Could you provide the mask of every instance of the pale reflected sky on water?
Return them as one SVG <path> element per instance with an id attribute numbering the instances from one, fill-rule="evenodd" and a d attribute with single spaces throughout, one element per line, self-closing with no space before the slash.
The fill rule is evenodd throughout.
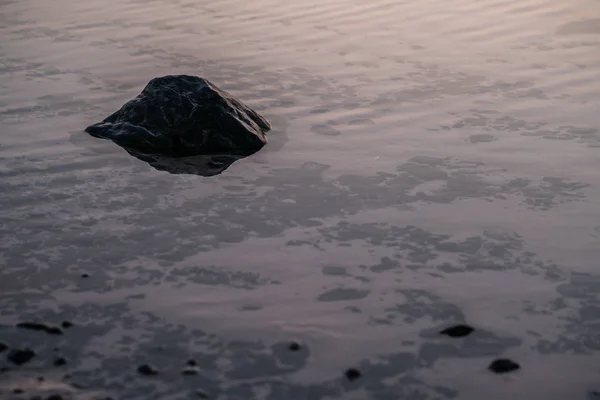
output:
<path id="1" fill-rule="evenodd" d="M 188 399 L 199 388 L 218 399 L 591 399 L 600 388 L 599 290 L 600 230 L 600 6 L 593 0 L 501 1 L 264 1 L 36 1 L 0 1 L 0 341 L 14 347 L 30 347 L 38 353 L 31 363 L 0 375 L 0 394 L 10 396 L 15 387 L 85 399 L 108 395 L 116 399 Z M 168 173 L 131 156 L 112 143 L 87 136 L 82 129 L 108 115 L 137 94 L 152 77 L 181 73 L 204 76 L 257 110 L 273 123 L 269 146 L 212 177 Z M 23 320 L 72 321 L 77 325 L 58 337 L 18 330 L 14 323 Z M 499 356 L 519 361 L 522 370 L 504 377 L 489 373 L 486 365 Z M 464 340 L 437 335 L 440 329 L 464 321 L 477 329 Z M 189 358 L 197 360 L 199 375 L 186 378 L 179 373 Z M 135 368 L 145 362 L 161 370 L 157 377 L 140 377 Z M 342 373 L 351 366 L 360 369 L 363 378 L 347 383 Z M 52 367 L 56 355 L 68 357 L 68 368 Z M 301 351 L 289 352 L 290 339 L 303 342 Z M 25 382 L 42 374 L 48 384 Z M 0 368 L 9 365 L 2 353 Z"/>

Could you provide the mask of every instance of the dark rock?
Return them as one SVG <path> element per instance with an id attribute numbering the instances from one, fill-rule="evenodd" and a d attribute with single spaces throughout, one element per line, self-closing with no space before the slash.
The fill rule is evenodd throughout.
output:
<path id="1" fill-rule="evenodd" d="M 63 334 L 62 329 L 56 326 L 50 325 L 44 323 L 32 322 L 22 322 L 15 325 L 19 328 L 33 330 L 46 332 L 46 333 L 55 335 L 59 335 Z"/>
<path id="2" fill-rule="evenodd" d="M 81 278 L 89 278 L 90 275 L 87 273 L 82 273 L 81 276 Z"/>
<path id="3" fill-rule="evenodd" d="M 302 346 L 299 342 L 295 341 L 294 341 L 290 343 L 288 347 L 290 351 L 297 351 L 301 349 L 302 347 Z"/>
<path id="4" fill-rule="evenodd" d="M 464 324 L 459 324 L 454 326 L 453 326 L 440 331 L 440 334 L 443 334 L 449 336 L 449 337 L 458 338 L 467 336 L 473 332 L 475 330 L 472 327 Z"/>
<path id="5" fill-rule="evenodd" d="M 53 363 L 54 366 L 63 366 L 67 364 L 67 360 L 63 357 L 59 357 L 55 359 Z"/>
<path id="6" fill-rule="evenodd" d="M 189 366 L 197 366 L 197 362 L 193 359 L 190 359 L 185 363 Z"/>
<path id="7" fill-rule="evenodd" d="M 181 373 L 184 375 L 196 375 L 200 372 L 198 368 L 194 367 L 187 367 L 183 369 L 182 369 Z"/>
<path id="8" fill-rule="evenodd" d="M 140 365 L 137 370 L 140 374 L 145 375 L 156 375 L 158 374 L 158 370 L 155 368 L 147 364 L 142 364 L 144 365 Z"/>
<path id="9" fill-rule="evenodd" d="M 74 324 L 72 322 L 68 321 L 63 321 L 61 324 L 62 327 L 66 329 L 73 327 Z"/>
<path id="10" fill-rule="evenodd" d="M 0 373 L 2 373 L 10 371 L 12 369 L 9 367 L 4 366 L 6 367 L 1 367 L 0 369 Z"/>
<path id="11" fill-rule="evenodd" d="M 64 400 L 64 399 L 61 395 L 57 394 L 52 394 L 54 395 L 50 395 L 44 400 Z"/>
<path id="12" fill-rule="evenodd" d="M 209 395 L 205 392 L 203 390 L 197 389 L 194 393 L 198 398 L 207 399 L 209 398 Z"/>
<path id="13" fill-rule="evenodd" d="M 17 365 L 22 365 L 27 363 L 35 356 L 35 352 L 32 350 L 27 348 L 25 349 L 14 349 L 9 352 L 7 356 L 7 360 Z"/>
<path id="14" fill-rule="evenodd" d="M 345 375 L 346 377 L 349 381 L 353 381 L 359 379 L 362 375 L 362 374 L 358 369 L 352 368 L 350 368 L 345 371 Z"/>
<path id="15" fill-rule="evenodd" d="M 43 376 L 40 376 L 37 378 L 38 382 L 42 382 L 46 380 L 45 379 Z"/>
<path id="16" fill-rule="evenodd" d="M 247 156 L 261 149 L 267 142 L 265 134 L 271 127 L 265 119 L 240 101 L 203 78 L 185 75 L 170 75 L 152 79 L 138 96 L 124 105 L 117 111 L 102 121 L 86 128 L 86 132 L 96 137 L 111 140 L 124 148 L 134 155 L 151 155 L 173 157 L 183 157 L 218 154 Z"/>
<path id="17" fill-rule="evenodd" d="M 8 345 L 2 342 L 0 342 L 0 353 L 8 349 Z"/>
<path id="18" fill-rule="evenodd" d="M 20 388 L 16 388 L 11 391 L 15 394 L 20 394 L 24 393 L 24 390 Z"/>
<path id="19" fill-rule="evenodd" d="M 520 365 L 517 363 L 509 359 L 496 359 L 489 365 L 488 369 L 495 373 L 499 374 L 511 372 L 520 369 Z"/>

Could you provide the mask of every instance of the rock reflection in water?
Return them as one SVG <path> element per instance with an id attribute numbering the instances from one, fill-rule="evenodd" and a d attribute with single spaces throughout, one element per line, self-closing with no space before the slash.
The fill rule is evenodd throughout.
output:
<path id="1" fill-rule="evenodd" d="M 183 157 L 174 157 L 150 154 L 145 154 L 129 149 L 124 149 L 131 155 L 141 160 L 146 162 L 158 171 L 164 171 L 173 174 L 192 174 L 207 177 L 219 175 L 228 168 L 236 161 L 245 157 L 248 155 L 231 155 L 225 154 L 207 155 L 203 155 Z"/>

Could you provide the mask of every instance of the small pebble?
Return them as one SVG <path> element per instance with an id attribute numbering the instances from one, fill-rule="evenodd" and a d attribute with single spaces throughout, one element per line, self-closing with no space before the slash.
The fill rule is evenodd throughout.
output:
<path id="1" fill-rule="evenodd" d="M 74 324 L 72 322 L 68 321 L 63 321 L 61 324 L 62 327 L 66 329 L 73 327 Z"/>
<path id="2" fill-rule="evenodd" d="M 20 388 L 15 388 L 14 390 L 13 388 L 13 393 L 16 394 L 20 394 L 24 393 L 24 390 Z"/>
<path id="3" fill-rule="evenodd" d="M 361 377 L 362 376 L 361 372 L 357 369 L 353 368 L 350 368 L 346 370 L 345 374 L 346 378 L 350 381 L 353 381 Z"/>
<path id="4" fill-rule="evenodd" d="M 90 275 L 87 273 L 82 273 L 81 276 L 81 278 L 89 278 Z"/>
<path id="5" fill-rule="evenodd" d="M 27 348 L 25 349 L 14 349 L 9 352 L 7 356 L 7 360 L 17 365 L 21 365 L 25 364 L 31 360 L 35 356 L 35 352 L 32 350 Z"/>
<path id="6" fill-rule="evenodd" d="M 190 359 L 185 363 L 189 366 L 197 366 L 197 362 L 193 359 Z"/>
<path id="7" fill-rule="evenodd" d="M 145 375 L 154 375 L 158 374 L 158 370 L 155 368 L 147 364 L 142 364 L 144 365 L 140 365 L 137 370 L 140 374 Z"/>
<path id="8" fill-rule="evenodd" d="M 45 379 L 43 376 L 39 376 L 37 379 L 38 382 L 42 382 L 46 380 Z"/>
<path id="9" fill-rule="evenodd" d="M 198 368 L 194 367 L 187 367 L 183 369 L 182 369 L 181 373 L 184 375 L 197 375 L 199 372 Z"/>
<path id="10" fill-rule="evenodd" d="M 66 358 L 62 357 L 59 357 L 55 359 L 53 363 L 54 366 L 63 366 L 67 364 L 67 362 Z"/>
<path id="11" fill-rule="evenodd" d="M 496 359 L 489 365 L 488 369 L 495 373 L 499 374 L 511 372 L 520 369 L 520 365 L 517 363 L 509 359 Z"/>
<path id="12" fill-rule="evenodd" d="M 0 353 L 6 350 L 7 348 L 8 350 L 8 345 L 2 342 L 0 342 Z"/>
<path id="13" fill-rule="evenodd" d="M 54 394 L 49 396 L 44 400 L 64 400 L 64 399 L 61 395 L 57 394 Z"/>
<path id="14" fill-rule="evenodd" d="M 290 343 L 288 347 L 290 351 L 296 351 L 300 350 L 302 346 L 301 345 L 299 342 L 295 341 L 294 341 Z"/>
<path id="15" fill-rule="evenodd" d="M 449 336 L 449 337 L 458 338 L 467 336 L 473 332 L 474 330 L 475 329 L 470 326 L 462 324 L 458 324 L 458 325 L 453 326 L 440 331 L 440 334 L 443 334 Z"/>
<path id="16" fill-rule="evenodd" d="M 208 399 L 209 397 L 209 395 L 205 392 L 202 390 L 199 389 L 195 391 L 196 396 L 203 399 Z"/>

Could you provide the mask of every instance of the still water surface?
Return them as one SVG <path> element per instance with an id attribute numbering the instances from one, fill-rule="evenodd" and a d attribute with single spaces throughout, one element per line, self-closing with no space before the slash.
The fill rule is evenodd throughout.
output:
<path id="1" fill-rule="evenodd" d="M 180 399 L 199 398 L 198 388 L 214 399 L 409 399 L 592 399 L 600 390 L 600 5 L 596 0 L 438 0 L 166 1 L 0 0 L 0 340 L 13 347 L 31 347 L 38 355 L 23 367 L 0 373 L 0 396 L 12 397 L 59 392 L 77 399 Z M 269 146 L 213 177 L 167 173 L 131 156 L 114 144 L 87 136 L 82 128 L 105 117 L 137 94 L 152 77 L 181 73 L 204 76 L 243 100 L 273 123 Z M 58 337 L 14 328 L 21 320 L 73 321 L 76 325 Z M 486 369 L 499 356 L 520 362 L 521 371 L 497 376 Z M 438 335 L 438 330 L 465 321 L 477 330 L 462 340 Z M 182 377 L 180 371 L 190 357 L 198 362 L 199 375 Z M 161 371 L 156 377 L 140 377 L 135 368 L 147 362 Z M 342 375 L 348 367 L 358 368 L 364 376 L 350 383 Z M 67 357 L 67 367 L 51 366 L 57 355 Z M 291 339 L 304 344 L 296 353 L 287 348 Z M 15 387 L 26 388 L 26 394 L 10 394 Z M 28 382 L 43 374 L 44 383 Z"/>

